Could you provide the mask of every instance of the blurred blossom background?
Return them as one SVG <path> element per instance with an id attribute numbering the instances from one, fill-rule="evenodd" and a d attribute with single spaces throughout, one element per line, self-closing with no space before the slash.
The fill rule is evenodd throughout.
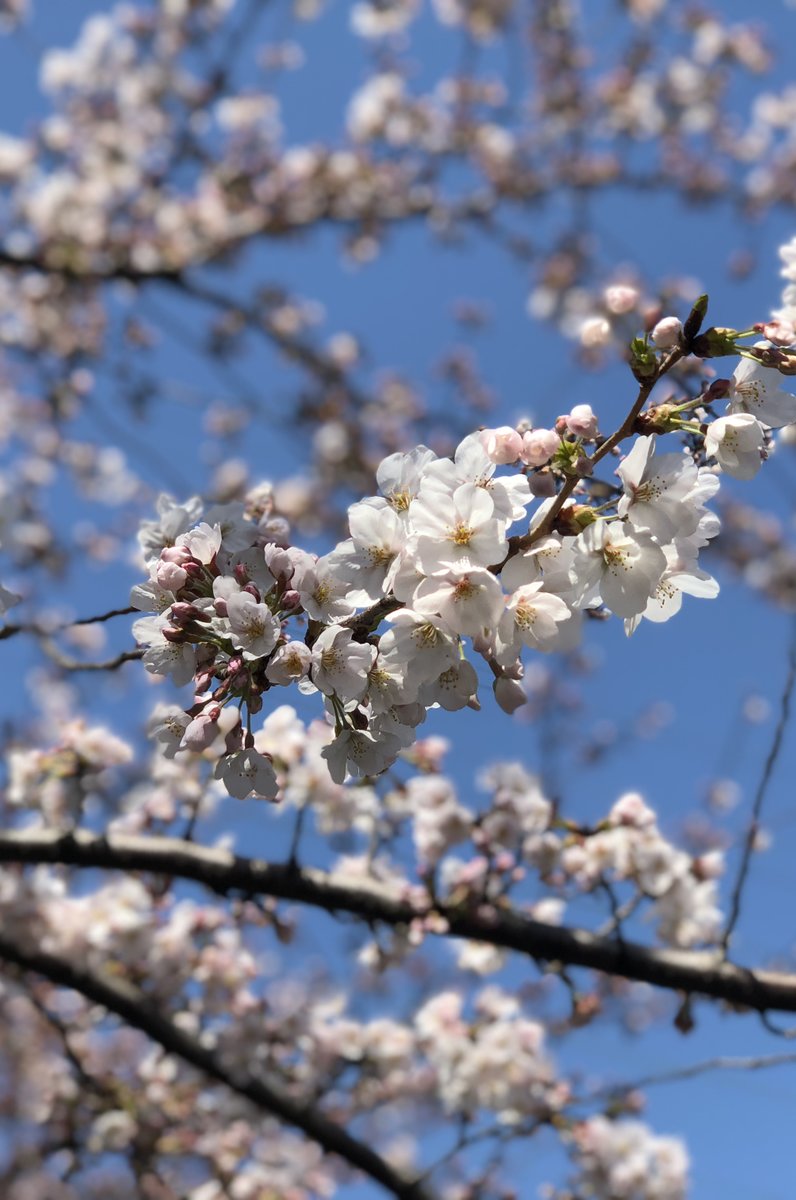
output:
<path id="1" fill-rule="evenodd" d="M 706 7 L 662 0 L 541 4 L 226 2 L 103 5 L 86 0 L 0 3 L 0 459 L 2 583 L 23 595 L 22 611 L 46 626 L 124 606 L 141 572 L 134 535 L 161 493 L 238 500 L 257 485 L 303 546 L 323 553 L 342 536 L 347 505 L 375 491 L 374 469 L 385 454 L 423 443 L 446 455 L 470 429 L 528 422 L 546 429 L 577 404 L 590 404 L 606 432 L 620 424 L 637 391 L 623 355 L 631 337 L 710 294 L 709 324 L 745 329 L 782 306 L 781 248 L 796 235 L 796 83 L 792 76 L 796 12 L 774 0 L 755 15 L 739 0 Z M 500 711 L 484 678 L 480 711 L 431 712 L 422 734 L 448 742 L 444 768 L 468 804 L 491 760 L 519 761 L 584 824 L 600 818 L 623 792 L 641 792 L 664 830 L 694 853 L 725 848 L 732 872 L 780 711 L 796 592 L 796 441 L 785 432 L 753 485 L 721 479 L 722 534 L 704 556 L 722 591 L 711 605 L 687 598 L 678 618 L 625 635 L 620 621 L 588 621 L 578 652 L 532 658 L 524 681 L 528 702 L 513 718 Z M 719 1073 L 648 1089 L 643 1119 L 689 1144 L 694 1198 L 784 1200 L 790 1193 L 794 1067 L 774 1071 Z M 590 1084 L 650 1075 L 714 1055 L 770 1053 L 773 1041 L 756 1019 L 696 1001 L 691 1033 L 675 1027 L 676 999 L 618 981 L 599 1022 L 549 1045 L 558 1062 Z M 102 723 L 145 754 L 142 728 L 156 700 L 175 697 L 134 662 L 113 673 L 70 673 L 22 637 L 5 640 L 2 717 L 8 741 L 41 738 L 77 713 Z M 795 968 L 791 862 L 796 851 L 795 741 L 789 732 L 770 787 L 734 949 L 737 960 Z M 202 826 L 206 839 L 228 831 L 239 849 L 273 858 L 290 834 L 265 804 L 220 807 Z M 131 647 L 128 617 L 73 629 L 59 641 L 64 656 L 97 661 Z M 345 973 L 350 937 L 310 919 L 298 969 Z M 517 1181 L 559 1179 L 560 1151 L 540 1138 L 510 1152 Z M 366 1003 L 399 1010 L 415 985 L 394 975 Z M 507 987 L 531 988 L 529 964 L 512 962 L 492 978 Z M 318 698 L 289 698 L 305 720 L 319 715 Z M 14 266 L 43 254 L 60 276 Z M 304 841 L 310 861 L 324 840 L 311 828 Z M 377 1194 L 363 1183 L 350 1196 Z"/>

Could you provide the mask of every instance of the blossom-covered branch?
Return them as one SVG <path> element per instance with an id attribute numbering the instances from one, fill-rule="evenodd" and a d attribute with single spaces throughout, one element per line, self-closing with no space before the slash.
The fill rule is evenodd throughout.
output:
<path id="1" fill-rule="evenodd" d="M 550 429 L 501 428 L 471 433 L 448 459 L 423 446 L 387 457 L 376 472 L 380 494 L 351 505 L 348 516 L 350 537 L 321 559 L 292 544 L 287 524 L 256 502 L 205 509 L 197 496 L 181 506 L 164 495 L 159 501 L 160 519 L 143 525 L 139 538 L 150 576 L 130 596 L 134 607 L 156 612 L 133 626 L 148 670 L 181 685 L 194 680 L 195 702 L 184 714 L 170 714 L 157 730 L 170 755 L 207 749 L 223 728 L 226 743 L 216 769 L 233 795 L 277 797 L 274 769 L 256 747 L 251 721 L 272 689 L 296 684 L 302 692 L 320 692 L 335 738 L 324 753 L 333 779 L 378 775 L 412 745 L 429 708 L 439 704 L 452 711 L 477 704 L 478 673 L 466 656 L 466 640 L 492 671 L 496 701 L 509 713 L 522 704 L 523 653 L 573 649 L 579 640 L 583 614 L 599 609 L 623 617 L 628 635 L 645 619 L 664 622 L 679 611 L 684 594 L 712 599 L 719 584 L 698 565 L 699 553 L 719 531 L 719 522 L 707 504 L 719 488 L 719 471 L 746 480 L 759 471 L 772 430 L 796 423 L 796 397 L 779 386 L 786 360 L 768 366 L 744 356 L 732 379 L 675 402 L 651 404 L 654 386 L 699 345 L 701 356 L 740 352 L 753 331 L 715 330 L 699 333 L 708 304 L 702 296 L 683 325 L 670 316 L 630 345 L 629 362 L 640 389 L 614 433 L 603 437 L 590 405 L 576 405 Z M 595 467 L 635 434 L 640 434 L 616 471 L 622 484 L 606 502 L 594 499 Z M 657 442 L 668 433 L 685 438 L 683 451 L 659 455 Z M 727 397 L 727 415 L 716 417 L 712 405 Z M 508 533 L 519 522 L 526 532 Z"/>
<path id="2" fill-rule="evenodd" d="M 358 1140 L 318 1110 L 303 1102 L 297 1102 L 264 1079 L 225 1068 L 214 1053 L 159 1013 L 147 997 L 123 981 L 77 967 L 65 959 L 49 953 L 24 947 L 0 934 L 0 961 L 44 977 L 56 985 L 72 989 L 133 1027 L 140 1030 L 164 1049 L 252 1102 L 254 1106 L 299 1129 L 329 1153 L 337 1155 L 375 1181 L 399 1200 L 432 1200 L 433 1194 L 423 1183 L 404 1177 L 368 1145 Z"/>
<path id="3" fill-rule="evenodd" d="M 52 831 L 19 831 L 0 834 L 0 861 L 8 863 L 48 863 L 126 871 L 144 871 L 196 881 L 221 895 L 266 896 L 293 901 L 333 913 L 346 912 L 384 926 L 405 927 L 427 919 L 428 932 L 446 937 L 464 938 L 517 952 L 541 963 L 557 963 L 588 968 L 688 994 L 701 995 L 754 1010 L 796 1012 L 796 976 L 723 962 L 721 952 L 654 949 L 617 937 L 599 937 L 587 931 L 543 923 L 510 906 L 485 906 L 479 913 L 441 902 L 430 910 L 429 904 L 402 898 L 393 888 L 374 879 L 351 883 L 330 873 L 290 864 L 271 864 L 177 839 L 123 835 L 97 836 L 81 831 L 65 834 Z"/>

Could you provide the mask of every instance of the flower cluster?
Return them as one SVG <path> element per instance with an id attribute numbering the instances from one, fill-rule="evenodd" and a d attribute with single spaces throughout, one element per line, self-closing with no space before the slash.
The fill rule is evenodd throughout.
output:
<path id="1" fill-rule="evenodd" d="M 465 648 L 485 662 L 493 676 L 496 700 L 509 713 L 523 702 L 524 652 L 569 650 L 578 642 L 584 612 L 602 607 L 622 618 L 630 634 L 642 619 L 666 621 L 680 609 L 683 595 L 714 598 L 719 586 L 698 564 L 699 551 L 718 533 L 719 522 L 706 505 L 720 486 L 717 472 L 700 463 L 713 456 L 722 470 L 744 480 L 758 471 L 767 431 L 796 420 L 796 397 L 778 387 L 776 370 L 743 358 L 733 377 L 713 390 L 728 397 L 728 415 L 700 425 L 683 417 L 705 400 L 655 407 L 640 416 L 643 429 L 682 429 L 704 448 L 660 454 L 656 432 L 640 435 L 618 467 L 614 499 L 599 505 L 587 503 L 594 466 L 609 446 L 589 405 L 577 405 L 550 429 L 494 429 L 470 434 L 447 459 L 425 447 L 387 457 L 377 471 L 379 494 L 349 507 L 349 538 L 321 558 L 289 543 L 286 522 L 238 503 L 204 510 L 197 497 L 182 506 L 162 497 L 159 522 L 144 524 L 140 540 L 149 568 L 149 580 L 133 589 L 131 604 L 158 614 L 138 620 L 134 629 L 150 671 L 196 687 L 195 703 L 187 712 L 168 714 L 158 732 L 172 752 L 214 750 L 218 776 L 232 795 L 277 797 L 277 783 L 271 760 L 256 747 L 250 716 L 262 708 L 265 691 L 296 684 L 303 693 L 320 692 L 335 737 L 322 752 L 333 780 L 380 774 L 412 743 L 429 707 L 477 707 L 478 673 Z"/>
<path id="2" fill-rule="evenodd" d="M 576 1128 L 574 1158 L 578 1168 L 575 1194 L 591 1196 L 596 1200 L 618 1200 L 622 1198 L 637 1200 L 683 1200 L 687 1196 L 689 1160 L 685 1147 L 679 1138 L 657 1136 L 642 1122 L 634 1120 L 612 1121 L 602 1115 L 595 1115 Z"/>

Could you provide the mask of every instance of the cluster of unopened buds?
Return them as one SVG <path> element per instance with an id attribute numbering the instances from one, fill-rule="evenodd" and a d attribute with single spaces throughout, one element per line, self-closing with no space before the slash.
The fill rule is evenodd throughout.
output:
<path id="1" fill-rule="evenodd" d="M 297 685 L 303 693 L 321 692 L 331 735 L 324 753 L 332 779 L 378 775 L 412 744 L 429 708 L 477 707 L 478 675 L 464 648 L 484 660 L 492 675 L 496 702 L 509 713 L 524 703 L 522 653 L 570 650 L 579 639 L 583 613 L 603 607 L 623 619 L 629 635 L 643 618 L 665 622 L 680 609 L 683 594 L 712 599 L 718 583 L 697 565 L 699 552 L 719 530 L 719 519 L 706 506 L 719 487 L 717 469 L 744 480 L 759 470 L 772 429 L 796 422 L 796 398 L 778 385 L 789 355 L 774 346 L 748 349 L 731 379 L 715 381 L 695 400 L 659 405 L 634 414 L 636 441 L 618 466 L 619 485 L 602 483 L 593 500 L 594 468 L 625 436 L 604 437 L 589 405 L 578 405 L 549 429 L 492 428 L 466 436 L 450 459 L 424 447 L 387 457 L 377 471 L 379 493 L 349 508 L 350 538 L 321 558 L 289 544 L 285 522 L 233 504 L 203 511 L 198 498 L 181 505 L 162 497 L 159 522 L 145 524 L 140 537 L 150 579 L 133 589 L 132 605 L 159 614 L 138 619 L 134 629 L 150 671 L 196 687 L 195 704 L 185 712 L 171 709 L 157 731 L 170 750 L 218 754 L 216 773 L 233 796 L 277 797 L 273 762 L 257 748 L 251 720 L 272 688 Z M 666 344 L 678 344 L 680 325 L 673 318 L 631 348 L 634 374 L 662 373 Z M 712 330 L 701 336 L 701 357 L 737 351 L 734 331 Z M 685 448 L 659 453 L 660 433 L 685 434 Z M 714 416 L 712 404 L 728 399 L 726 416 Z"/>

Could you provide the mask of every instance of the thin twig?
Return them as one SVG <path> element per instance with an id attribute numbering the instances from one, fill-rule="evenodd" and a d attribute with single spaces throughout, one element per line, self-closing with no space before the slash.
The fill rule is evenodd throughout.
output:
<path id="1" fill-rule="evenodd" d="M 127 662 L 141 659 L 144 652 L 142 648 L 122 652 L 110 659 L 97 662 L 85 662 L 65 655 L 57 645 L 49 637 L 41 637 L 40 642 L 43 652 L 61 669 L 74 672 L 97 671 L 111 671 L 117 669 Z"/>
<path id="2" fill-rule="evenodd" d="M 719 1056 L 686 1066 L 646 1076 L 626 1084 L 608 1086 L 590 1094 L 589 1100 L 640 1090 L 666 1083 L 685 1081 L 713 1071 L 722 1070 L 760 1070 L 778 1066 L 796 1064 L 796 1052 L 784 1052 L 777 1054 L 754 1056 Z"/>
<path id="3" fill-rule="evenodd" d="M 765 798 L 781 749 L 785 732 L 789 721 L 791 701 L 796 680 L 796 618 L 794 618 L 789 651 L 789 667 L 780 702 L 780 715 L 753 802 L 752 813 L 744 844 L 741 862 L 732 895 L 728 920 L 721 942 L 722 949 L 726 957 L 732 936 L 739 918 L 743 893 L 760 827 L 760 819 Z"/>

